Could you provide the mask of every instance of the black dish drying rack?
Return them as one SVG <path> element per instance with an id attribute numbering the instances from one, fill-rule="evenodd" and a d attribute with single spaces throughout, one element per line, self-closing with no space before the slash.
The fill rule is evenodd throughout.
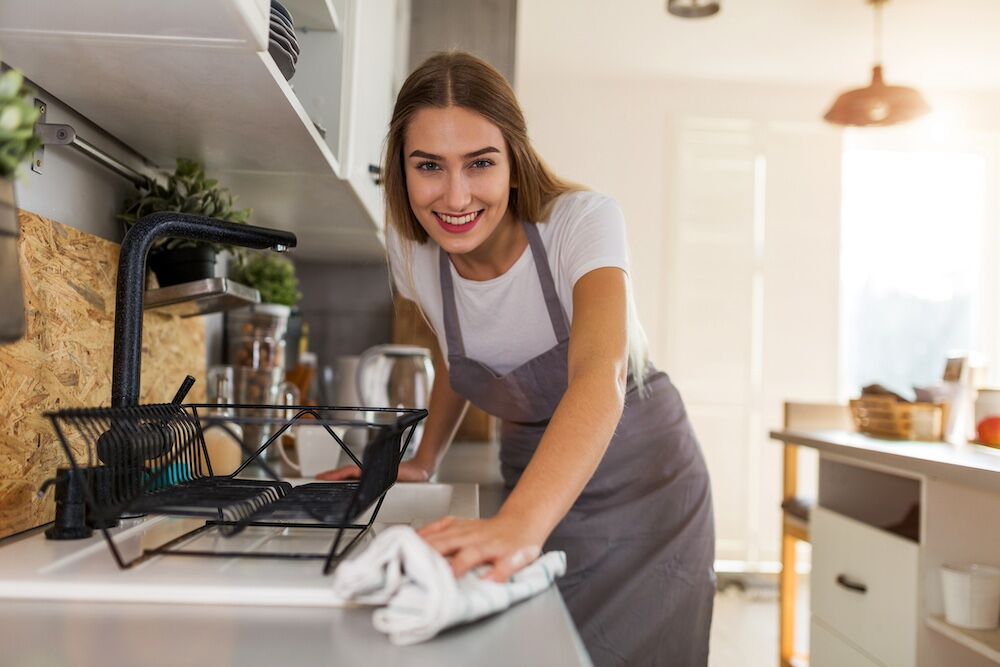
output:
<path id="1" fill-rule="evenodd" d="M 173 403 L 122 407 L 69 409 L 47 413 L 71 466 L 62 482 L 75 475 L 85 501 L 87 526 L 100 529 L 118 566 L 123 570 L 155 555 L 322 559 L 323 573 L 327 575 L 373 524 L 386 493 L 396 480 L 398 467 L 419 422 L 427 416 L 427 410 L 360 407 L 189 404 Z M 320 482 L 294 486 L 277 474 L 263 455 L 269 447 L 278 447 L 292 428 L 321 428 L 362 470 L 359 480 L 347 482 Z M 183 549 L 182 545 L 206 531 L 217 530 L 222 536 L 234 536 L 250 526 L 337 529 L 328 553 L 207 551 Z M 162 515 L 205 519 L 205 523 L 158 546 L 144 548 L 139 556 L 126 560 L 109 531 L 125 516 Z M 231 475 L 214 474 L 204 434 L 207 428 L 225 428 L 243 450 L 243 463 Z M 364 429 L 369 435 L 361 460 L 347 447 L 338 429 Z M 359 531 L 341 548 L 347 530 Z M 367 523 L 358 523 L 360 517 L 374 506 Z M 248 469 L 256 471 L 254 479 L 244 475 Z M 244 436 L 240 439 L 233 425 L 239 425 Z"/>

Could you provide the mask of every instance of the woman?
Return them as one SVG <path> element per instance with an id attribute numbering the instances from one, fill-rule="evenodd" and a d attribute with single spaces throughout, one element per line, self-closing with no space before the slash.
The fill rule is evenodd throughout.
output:
<path id="1" fill-rule="evenodd" d="M 501 582 L 544 550 L 565 550 L 569 571 L 557 584 L 595 664 L 706 665 L 714 588 L 714 533 L 708 474 L 681 400 L 666 375 L 646 363 L 644 337 L 631 307 L 624 223 L 616 202 L 556 178 L 529 144 L 522 112 L 509 85 L 495 69 L 469 54 L 452 52 L 431 57 L 406 80 L 399 94 L 389 129 L 385 169 L 389 262 L 397 289 L 420 306 L 448 363 L 438 366 L 417 457 L 399 467 L 401 481 L 427 481 L 449 445 L 469 401 L 502 420 L 501 465 L 508 496 L 496 517 L 479 520 L 442 519 L 422 529 L 421 536 L 449 560 L 456 576 L 485 565 L 488 577 Z M 326 480 L 357 477 L 357 467 L 322 474 Z"/>

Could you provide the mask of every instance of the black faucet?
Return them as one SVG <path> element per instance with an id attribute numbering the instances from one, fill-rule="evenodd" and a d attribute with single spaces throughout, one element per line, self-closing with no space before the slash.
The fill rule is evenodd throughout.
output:
<path id="1" fill-rule="evenodd" d="M 141 372 L 141 353 L 146 256 L 155 241 L 167 237 L 226 244 L 257 249 L 272 249 L 281 253 L 297 244 L 296 236 L 290 232 L 222 221 L 195 215 L 169 212 L 151 214 L 142 218 L 127 231 L 122 243 L 118 271 L 116 298 L 111 407 L 133 406 L 138 404 Z"/>

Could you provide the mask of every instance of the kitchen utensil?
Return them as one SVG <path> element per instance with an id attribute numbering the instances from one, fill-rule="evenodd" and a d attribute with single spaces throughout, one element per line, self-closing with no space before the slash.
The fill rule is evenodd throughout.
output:
<path id="1" fill-rule="evenodd" d="M 291 79 L 295 71 L 295 66 L 291 54 L 286 51 L 279 43 L 270 37 L 268 52 L 286 81 Z"/>
<path id="2" fill-rule="evenodd" d="M 290 42 L 284 37 L 279 34 L 272 32 L 269 36 L 269 42 L 276 42 L 286 54 L 291 57 L 293 65 L 297 62 L 298 57 L 296 52 L 292 48 Z"/>
<path id="3" fill-rule="evenodd" d="M 272 8 L 270 12 L 270 19 L 276 20 L 288 29 L 294 31 L 294 28 L 291 22 L 282 14 L 273 8 Z"/>
<path id="4" fill-rule="evenodd" d="M 297 428 L 295 436 L 295 446 L 297 461 L 290 460 L 283 447 L 278 449 L 285 465 L 302 477 L 312 477 L 321 472 L 337 468 L 340 462 L 343 439 L 348 430 L 346 427 L 332 427 L 333 434 L 323 428 L 305 425 Z M 308 420 L 303 420 L 302 424 L 307 424 Z"/>
<path id="5" fill-rule="evenodd" d="M 956 626 L 970 629 L 987 630 L 997 628 L 1000 623 L 1000 568 L 987 565 L 975 564 L 952 565 L 946 563 L 941 569 L 945 614 L 946 622 Z"/>
<path id="6" fill-rule="evenodd" d="M 427 407 L 434 378 L 434 372 L 429 349 L 421 347 L 402 345 L 378 345 L 368 349 L 361 354 L 356 373 L 357 391 L 363 405 L 381 407 L 408 407 L 421 409 Z M 418 429 L 414 434 L 417 447 L 423 430 Z M 410 450 L 412 456 L 417 451 L 415 447 Z"/>
<path id="7" fill-rule="evenodd" d="M 281 14 L 285 18 L 286 18 L 291 26 L 294 26 L 294 20 L 292 16 L 288 10 L 277 0 L 271 0 L 271 8 Z"/>
<path id="8" fill-rule="evenodd" d="M 119 550 L 110 531 L 101 531 L 117 563 L 123 569 L 149 557 L 176 554 L 224 557 L 238 555 L 241 550 L 196 552 L 185 550 L 188 538 L 214 529 L 223 537 L 235 536 L 249 526 L 337 528 L 330 551 L 326 554 L 274 554 L 282 558 L 325 558 L 324 571 L 327 575 L 338 561 L 373 523 L 380 500 L 396 480 L 399 462 L 411 439 L 413 428 L 427 415 L 425 410 L 372 410 L 381 416 L 377 423 L 363 420 L 359 408 L 295 406 L 291 419 L 280 405 L 262 416 L 255 406 L 197 404 L 185 405 L 161 404 L 103 408 L 82 408 L 46 413 L 74 472 L 96 470 L 80 465 L 94 460 L 98 434 L 109 431 L 113 423 L 121 433 L 134 432 L 154 422 L 170 432 L 169 445 L 143 468 L 124 466 L 106 468 L 114 478 L 108 494 L 84 493 L 88 515 L 100 519 L 116 519 L 124 514 L 154 514 L 205 519 L 205 524 L 158 546 L 144 542 L 139 555 Z M 307 427 L 338 427 L 360 424 L 378 433 L 366 449 L 362 460 L 354 459 L 363 471 L 358 482 L 308 484 L 295 488 L 262 462 L 267 479 L 207 476 L 203 472 L 204 454 L 202 424 L 222 420 L 245 426 L 266 424 L 274 435 L 266 445 L 276 444 L 278 436 L 293 427 L 306 415 L 313 416 Z M 347 528 L 360 530 L 343 548 L 339 548 Z M 222 407 L 233 409 L 233 416 L 215 417 L 209 412 Z M 358 518 L 375 505 L 367 524 L 356 523 Z"/>
<path id="9" fill-rule="evenodd" d="M 297 387 L 293 384 L 284 380 L 284 369 L 280 367 L 265 369 L 258 369 L 238 366 L 234 368 L 236 404 L 247 406 L 243 413 L 258 420 L 244 425 L 244 443 L 251 452 L 256 452 L 273 436 L 275 420 L 284 413 L 280 406 L 296 404 L 299 394 Z M 264 454 L 266 462 L 272 463 L 280 458 L 279 447 L 269 447 Z"/>
<path id="10" fill-rule="evenodd" d="M 270 23 L 270 36 L 279 36 L 287 41 L 297 62 L 297 58 L 300 53 L 300 49 L 297 43 L 297 40 L 293 32 L 282 23 L 275 18 L 271 18 Z"/>

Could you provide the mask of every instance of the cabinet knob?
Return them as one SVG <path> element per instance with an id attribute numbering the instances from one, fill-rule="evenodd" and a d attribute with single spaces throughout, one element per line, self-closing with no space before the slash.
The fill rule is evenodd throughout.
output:
<path id="1" fill-rule="evenodd" d="M 374 164 L 368 164 L 368 171 L 373 177 L 374 184 L 379 186 L 382 185 L 381 172 L 381 166 Z"/>

